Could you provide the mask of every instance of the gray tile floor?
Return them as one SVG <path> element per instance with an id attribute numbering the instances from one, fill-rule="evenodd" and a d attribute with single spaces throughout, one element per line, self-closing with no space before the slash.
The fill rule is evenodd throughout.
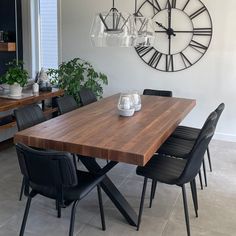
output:
<path id="1" fill-rule="evenodd" d="M 86 198 L 79 205 L 76 217 L 75 235 L 86 236 L 137 236 L 141 235 L 150 236 L 179 236 L 186 235 L 181 193 L 180 189 L 176 187 L 159 184 L 157 194 L 152 209 L 148 209 L 148 193 L 146 199 L 141 228 L 138 233 L 133 226 L 128 225 L 120 214 L 110 201 L 104 194 L 104 205 L 107 229 L 105 232 L 101 230 L 101 226 L 96 191 L 94 191 Z M 198 189 L 199 199 L 199 218 L 195 218 L 189 189 L 188 188 L 189 208 L 192 235 L 213 236 L 232 236 L 236 235 L 236 143 L 232 143 L 217 141 L 213 141 L 210 147 L 212 155 L 213 169 L 213 173 L 208 172 L 208 176 L 209 186 L 203 190 Z M 21 178 L 14 148 L 10 148 L 0 153 L 0 236 L 14 236 L 18 235 L 19 230 L 25 206 L 25 197 L 21 203 L 18 200 Z M 55 205 L 53 201 L 37 196 L 34 200 L 31 208 L 27 226 L 25 236 L 61 236 L 68 235 L 68 230 L 70 214 L 70 207 L 63 210 L 61 220 L 56 217 Z M 135 166 L 123 164 L 118 164 L 109 174 L 120 190 L 136 211 L 138 211 L 143 179 L 135 175 Z"/>

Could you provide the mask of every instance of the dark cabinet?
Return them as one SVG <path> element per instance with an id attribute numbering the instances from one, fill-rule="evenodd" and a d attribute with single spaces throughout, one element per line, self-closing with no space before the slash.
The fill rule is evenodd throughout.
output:
<path id="1" fill-rule="evenodd" d="M 6 70 L 6 63 L 15 59 L 23 60 L 23 56 L 22 33 L 22 17 L 21 4 L 21 0 L 0 0 L 0 31 L 1 31 L 5 32 L 3 33 L 4 37 L 3 38 L 4 42 L 0 42 L 0 75 L 2 75 Z"/>

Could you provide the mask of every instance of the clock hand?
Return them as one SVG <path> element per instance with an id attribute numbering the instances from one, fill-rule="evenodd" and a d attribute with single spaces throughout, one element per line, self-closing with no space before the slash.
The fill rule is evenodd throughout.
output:
<path id="1" fill-rule="evenodd" d="M 169 31 L 171 28 L 171 6 L 169 0 L 168 1 L 168 27 Z M 169 33 L 168 36 L 170 40 L 171 35 L 170 31 Z"/>
<path id="2" fill-rule="evenodd" d="M 167 29 L 165 26 L 162 26 L 164 25 L 158 22 L 156 22 L 156 24 L 167 32 L 168 31 L 168 27 Z"/>
<path id="3" fill-rule="evenodd" d="M 164 25 L 158 22 L 156 22 L 157 25 L 166 31 L 167 34 L 170 35 L 176 36 L 176 35 L 173 30 L 174 29 L 168 28 L 167 28 L 164 26 L 162 26 Z M 156 31 L 154 32 L 158 32 L 160 31 Z"/>
<path id="4" fill-rule="evenodd" d="M 173 33 L 173 29 L 171 27 L 171 8 L 170 1 L 168 0 L 168 33 L 167 31 L 168 35 L 169 45 L 168 52 L 169 56 L 171 53 L 171 36 Z"/>

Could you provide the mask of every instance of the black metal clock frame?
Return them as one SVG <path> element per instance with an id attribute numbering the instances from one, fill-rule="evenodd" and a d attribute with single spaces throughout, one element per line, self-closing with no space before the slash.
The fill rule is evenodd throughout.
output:
<path id="1" fill-rule="evenodd" d="M 210 45 L 212 38 L 213 29 L 212 24 L 212 20 L 210 14 L 208 10 L 201 0 L 193 0 L 199 2 L 202 6 L 192 13 L 188 14 L 185 10 L 190 2 L 190 0 L 167 0 L 164 8 L 159 4 L 158 0 L 144 0 L 140 7 L 135 6 L 135 16 L 144 16 L 141 12 L 141 10 L 145 4 L 149 4 L 153 9 L 153 18 L 159 13 L 164 10 L 167 10 L 168 14 L 168 26 L 166 27 L 160 22 L 155 22 L 162 30 L 154 31 L 158 34 L 165 33 L 168 35 L 168 54 L 162 53 L 158 51 L 155 47 L 149 47 L 139 46 L 135 48 L 137 53 L 144 62 L 149 66 L 157 70 L 167 72 L 174 72 L 181 71 L 190 67 L 198 62 L 203 56 L 206 52 Z M 194 30 L 183 30 L 179 31 L 172 28 L 172 9 L 178 9 L 183 13 L 191 20 L 192 28 Z M 172 37 L 174 37 L 178 34 L 183 34 L 191 32 L 192 36 L 190 43 L 184 48 L 180 52 L 171 54 L 171 47 Z M 202 28 L 194 28 L 194 24 L 193 21 L 196 17 L 200 17 L 203 12 L 207 12 L 209 19 L 210 27 Z M 189 46 L 201 55 L 197 59 L 193 61 L 184 54 L 184 52 Z M 174 57 L 179 54 L 183 64 L 183 69 L 175 69 L 174 64 Z M 209 42 L 205 45 L 195 40 L 194 41 L 194 36 L 209 37 Z M 165 68 L 163 69 L 158 68 L 158 65 L 162 57 L 165 57 Z M 182 8 L 177 8 L 177 1 L 186 1 Z M 145 56 L 150 53 L 154 53 L 146 60 Z"/>

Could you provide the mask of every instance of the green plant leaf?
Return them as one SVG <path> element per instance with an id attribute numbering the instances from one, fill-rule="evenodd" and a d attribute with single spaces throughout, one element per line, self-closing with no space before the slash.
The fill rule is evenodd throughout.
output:
<path id="1" fill-rule="evenodd" d="M 90 63 L 79 58 L 75 58 L 67 62 L 63 62 L 59 65 L 58 69 L 48 69 L 47 73 L 51 80 L 51 83 L 58 86 L 60 88 L 65 90 L 66 94 L 72 95 L 76 99 L 79 104 L 80 101 L 79 96 L 79 92 L 81 88 L 85 87 L 91 89 L 98 98 L 102 98 L 103 90 L 103 85 L 108 85 L 108 79 L 106 75 L 102 73 L 96 71 Z"/>

